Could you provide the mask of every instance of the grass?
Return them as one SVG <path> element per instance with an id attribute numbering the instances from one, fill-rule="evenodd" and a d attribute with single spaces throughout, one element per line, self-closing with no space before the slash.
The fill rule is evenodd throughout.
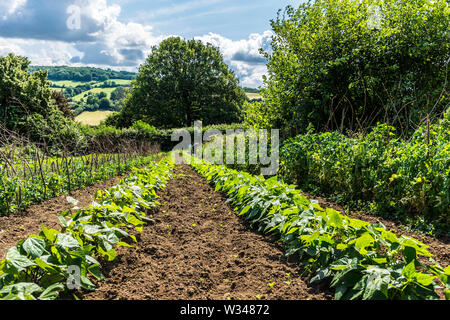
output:
<path id="1" fill-rule="evenodd" d="M 75 87 L 80 85 L 91 84 L 96 84 L 96 82 L 86 82 L 76 81 L 66 80 L 62 80 L 60 81 L 51 81 L 52 85 L 62 88 L 63 87 Z"/>
<path id="2" fill-rule="evenodd" d="M 115 82 L 117 86 L 128 86 L 132 84 L 132 80 L 120 79 L 110 79 L 104 82 L 98 82 L 93 86 L 100 86 L 106 82 Z"/>
<path id="3" fill-rule="evenodd" d="M 113 113 L 112 111 L 96 111 L 94 112 L 84 112 L 75 118 L 75 121 L 82 123 L 82 124 L 94 126 L 99 125 L 101 121 L 105 120 L 109 115 Z"/>

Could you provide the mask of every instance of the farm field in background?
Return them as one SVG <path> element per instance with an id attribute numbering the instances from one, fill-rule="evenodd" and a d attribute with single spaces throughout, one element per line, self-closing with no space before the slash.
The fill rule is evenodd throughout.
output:
<path id="1" fill-rule="evenodd" d="M 114 112 L 112 111 L 96 111 L 92 112 L 86 111 L 81 114 L 76 117 L 75 116 L 75 121 L 79 122 L 86 125 L 94 126 L 98 125 L 103 121 L 110 115 Z"/>
<path id="2" fill-rule="evenodd" d="M 68 80 L 60 80 L 58 81 L 50 81 L 51 85 L 56 88 L 60 88 L 75 87 L 81 85 L 88 84 L 93 85 L 97 83 L 98 82 L 93 81 L 89 82 L 76 81 Z"/>
<path id="3" fill-rule="evenodd" d="M 81 93 L 80 94 L 73 97 L 72 96 L 72 101 L 77 102 L 86 97 L 89 93 L 93 94 L 97 94 L 103 92 L 106 94 L 108 99 L 110 99 L 111 93 L 112 92 L 116 89 L 114 88 L 97 88 L 97 87 Z"/>
<path id="4" fill-rule="evenodd" d="M 253 100 L 257 100 L 262 99 L 262 96 L 258 93 L 252 93 L 246 92 L 246 94 L 248 98 L 248 99 Z"/>

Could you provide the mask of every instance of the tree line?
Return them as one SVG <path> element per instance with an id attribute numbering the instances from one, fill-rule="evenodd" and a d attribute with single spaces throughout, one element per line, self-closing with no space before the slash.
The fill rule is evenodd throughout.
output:
<path id="1" fill-rule="evenodd" d="M 41 71 L 46 70 L 48 74 L 48 80 L 54 81 L 67 80 L 77 81 L 84 82 L 90 82 L 92 81 L 101 82 L 112 79 L 117 79 L 132 80 L 135 78 L 136 74 L 132 72 L 122 71 L 116 71 L 109 69 L 104 69 L 89 67 L 80 67 L 58 66 L 31 66 L 27 69 L 31 72 Z"/>

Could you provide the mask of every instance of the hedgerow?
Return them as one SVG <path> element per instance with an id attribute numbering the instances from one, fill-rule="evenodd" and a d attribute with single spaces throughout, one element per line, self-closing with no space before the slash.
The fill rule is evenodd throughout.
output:
<path id="1" fill-rule="evenodd" d="M 367 135 L 356 137 L 348 137 L 337 132 L 313 133 L 298 136 L 285 142 L 280 152 L 280 173 L 288 183 L 295 183 L 307 191 L 315 191 L 369 212 L 390 216 L 408 222 L 429 233 L 440 234 L 449 230 L 450 220 L 449 209 L 450 201 L 450 120 L 448 116 L 441 121 L 429 127 L 421 127 L 408 141 L 395 136 L 395 129 L 384 124 L 380 125 Z"/>

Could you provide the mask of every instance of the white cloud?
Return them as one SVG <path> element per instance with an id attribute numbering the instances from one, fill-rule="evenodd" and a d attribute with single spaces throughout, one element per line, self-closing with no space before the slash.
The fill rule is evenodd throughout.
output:
<path id="1" fill-rule="evenodd" d="M 68 64 L 74 55 L 78 55 L 83 54 L 74 49 L 71 44 L 58 41 L 51 41 L 16 39 L 12 39 L 0 38 L 0 56 L 4 56 L 10 53 L 13 53 L 17 55 L 28 57 L 32 64 L 37 65 L 51 65 L 51 66 Z"/>
<path id="2" fill-rule="evenodd" d="M 0 0 L 0 15 L 1 19 L 6 20 L 9 16 L 14 14 L 22 7 L 26 4 L 27 0 Z"/>
<path id="3" fill-rule="evenodd" d="M 248 39 L 234 41 L 217 34 L 211 33 L 207 35 L 196 37 L 195 39 L 200 40 L 206 43 L 210 43 L 215 46 L 220 48 L 226 62 L 235 70 L 236 74 L 240 79 L 243 86 L 256 87 L 262 85 L 262 79 L 263 75 L 267 74 L 266 62 L 262 55 L 260 54 L 259 49 L 270 50 L 271 37 L 274 35 L 271 31 L 267 31 L 261 34 L 251 34 Z"/>
<path id="4" fill-rule="evenodd" d="M 124 23 L 120 21 L 121 8 L 118 4 L 109 5 L 107 0 L 60 0 L 52 6 L 47 1 L 41 0 L 30 1 L 24 0 L 0 0 L 0 12 L 10 15 L 19 13 L 23 8 L 24 13 L 29 19 L 23 21 L 15 19 L 1 21 L 3 39 L 0 34 L 0 55 L 4 55 L 10 52 L 29 57 L 33 64 L 46 65 L 62 65 L 108 67 L 121 70 L 136 71 L 139 66 L 151 52 L 151 47 L 157 45 L 170 35 L 154 35 L 151 26 L 144 24 L 132 22 Z M 271 30 L 260 34 L 252 34 L 246 39 L 235 41 L 214 33 L 196 37 L 195 39 L 210 43 L 220 48 L 226 62 L 235 72 L 241 81 L 241 85 L 253 87 L 262 85 L 262 76 L 267 73 L 266 62 L 259 52 L 260 48 L 269 50 L 272 34 Z M 68 5 L 79 6 L 81 15 L 81 28 L 75 32 L 67 28 L 66 23 L 68 16 L 66 11 Z M 205 6 L 209 3 L 204 0 L 192 0 L 189 4 L 199 6 Z M 177 10 L 183 11 L 188 9 L 188 5 L 181 5 Z M 159 14 L 166 14 L 162 10 Z M 42 20 L 49 21 L 43 24 Z"/>

